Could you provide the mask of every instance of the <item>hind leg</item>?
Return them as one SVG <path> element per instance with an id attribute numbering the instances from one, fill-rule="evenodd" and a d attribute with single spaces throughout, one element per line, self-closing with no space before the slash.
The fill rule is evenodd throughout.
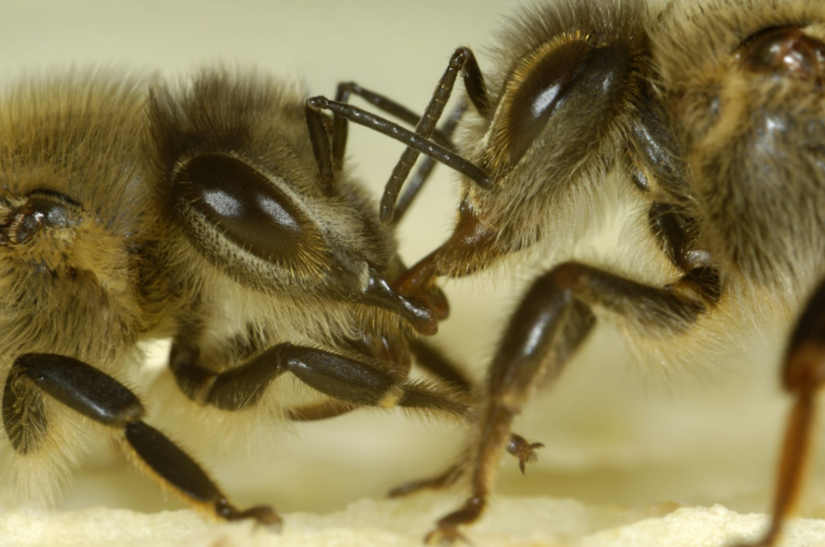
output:
<path id="1" fill-rule="evenodd" d="M 782 371 L 782 387 L 795 397 L 786 428 L 776 483 L 771 524 L 764 537 L 752 547 L 775 545 L 781 534 L 784 522 L 792 512 L 799 497 L 810 447 L 815 414 L 815 397 L 825 380 L 825 283 L 821 283 L 815 291 L 798 321 L 787 348 Z"/>

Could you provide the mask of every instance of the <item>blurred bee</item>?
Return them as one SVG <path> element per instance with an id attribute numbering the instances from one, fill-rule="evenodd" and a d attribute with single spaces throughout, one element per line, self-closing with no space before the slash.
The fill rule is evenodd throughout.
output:
<path id="1" fill-rule="evenodd" d="M 388 184 L 382 204 L 382 219 L 390 219 L 398 191 L 420 151 L 461 171 L 462 198 L 456 226 L 449 239 L 392 284 L 405 296 L 422 298 L 438 276 L 460 277 L 498 267 L 514 256 L 558 254 L 578 239 L 577 229 L 597 212 L 594 203 L 619 183 L 634 211 L 631 246 L 617 265 L 558 260 L 534 281 L 509 321 L 489 370 L 477 433 L 460 468 L 405 489 L 449 484 L 459 472 L 469 473 L 472 493 L 461 508 L 441 519 L 430 537 L 452 540 L 460 536 L 458 528 L 478 520 L 486 506 L 499 458 L 506 447 L 530 458 L 534 445 L 507 446 L 511 423 L 537 386 L 554 379 L 591 332 L 597 318 L 617 324 L 638 358 L 671 366 L 695 367 L 709 340 L 722 339 L 734 325 L 766 325 L 783 333 L 803 311 L 791 338 L 783 370 L 783 385 L 796 396 L 783 453 L 772 524 L 762 544 L 773 544 L 797 494 L 812 419 L 814 392 L 825 379 L 825 285 L 813 290 L 825 273 L 825 7 L 819 1 L 715 0 L 669 2 L 659 13 L 636 0 L 578 0 L 541 3 L 521 10 L 501 33 L 491 73 L 483 75 L 470 49 L 459 47 L 415 133 L 398 129 L 345 105 L 317 98 L 315 105 L 398 138 L 409 145 Z M 428 139 L 460 71 L 473 111 L 461 121 L 457 154 Z"/>
<path id="2" fill-rule="evenodd" d="M 456 416 L 465 415 L 466 401 L 456 388 L 408 379 L 412 337 L 437 327 L 431 313 L 392 291 L 387 282 L 403 271 L 391 230 L 379 223 L 376 209 L 360 186 L 333 161 L 328 119 L 306 109 L 302 87 L 251 74 L 206 70 L 173 86 L 118 74 L 80 73 L 22 82 L 3 96 L 0 111 L 0 331 L 4 467 L 19 481 L 18 489 L 42 492 L 79 446 L 68 425 L 76 412 L 110 436 L 138 466 L 195 505 L 226 520 L 249 519 L 276 525 L 281 519 L 269 506 L 238 510 L 195 461 L 164 434 L 144 422 L 145 405 L 121 380 L 142 357 L 135 344 L 143 340 L 172 337 L 169 366 L 179 388 L 192 403 L 236 416 L 246 409 L 265 410 L 291 420 L 313 420 L 341 414 L 362 406 L 401 407 Z M 320 394 L 322 400 L 287 408 L 267 390 L 288 372 Z"/>

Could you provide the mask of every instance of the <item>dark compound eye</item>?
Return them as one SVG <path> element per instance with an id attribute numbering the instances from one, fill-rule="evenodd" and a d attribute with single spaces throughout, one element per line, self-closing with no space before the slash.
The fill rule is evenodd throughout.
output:
<path id="1" fill-rule="evenodd" d="M 509 153 L 511 164 L 517 163 L 544 128 L 551 115 L 564 99 L 572 83 L 582 68 L 583 60 L 593 48 L 592 44 L 582 41 L 578 41 L 565 44 L 552 50 L 541 58 L 531 69 L 512 97 L 513 106 L 508 121 L 512 128 Z"/>
<path id="2" fill-rule="evenodd" d="M 175 185 L 175 197 L 192 207 L 229 239 L 248 252 L 270 262 L 280 262 L 299 254 L 313 225 L 286 195 L 256 169 L 233 157 L 221 155 L 205 155 L 191 159 L 179 173 Z"/>
<path id="3" fill-rule="evenodd" d="M 74 201 L 60 193 L 47 190 L 38 190 L 29 194 L 26 202 L 21 206 L 15 209 L 7 208 L 4 216 L 0 221 L 0 242 L 16 244 L 24 244 L 44 227 L 53 228 L 62 228 L 81 219 L 76 215 L 79 207 Z"/>
<path id="4" fill-rule="evenodd" d="M 608 101 L 620 86 L 621 75 L 626 72 L 628 63 L 627 52 L 622 49 L 613 47 L 599 47 L 586 39 L 576 39 L 560 44 L 553 44 L 537 50 L 527 58 L 511 73 L 505 94 L 505 107 L 498 132 L 495 156 L 491 167 L 506 170 L 516 164 L 530 148 L 556 113 L 563 109 L 566 102 L 575 95 L 578 103 L 589 102 L 595 113 L 600 113 L 603 104 Z M 595 114 L 588 112 L 581 112 L 584 118 Z"/>
<path id="5" fill-rule="evenodd" d="M 783 26 L 765 29 L 749 37 L 739 48 L 738 57 L 745 68 L 755 72 L 788 74 L 807 79 L 821 77 L 825 66 L 825 44 L 821 41 L 806 35 L 800 28 L 793 26 Z"/>

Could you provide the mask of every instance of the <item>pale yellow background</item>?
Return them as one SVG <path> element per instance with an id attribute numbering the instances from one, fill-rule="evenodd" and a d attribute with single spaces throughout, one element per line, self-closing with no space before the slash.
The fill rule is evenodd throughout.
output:
<path id="1" fill-rule="evenodd" d="M 487 66 L 482 47 L 491 44 L 494 30 L 516 3 L 500 1 L 429 1 L 388 2 L 356 0 L 333 2 L 88 1 L 23 1 L 0 3 L 0 86 L 27 72 L 37 73 L 95 64 L 177 74 L 217 60 L 304 79 L 313 94 L 333 94 L 337 81 L 353 80 L 421 110 L 454 47 L 471 44 L 481 55 L 482 70 Z M 500 495 L 570 497 L 590 503 L 623 504 L 639 508 L 668 501 L 689 505 L 721 503 L 740 513 L 768 510 L 778 443 L 787 404 L 775 384 L 780 333 L 748 355 L 726 361 L 726 369 L 696 382 L 666 383 L 635 370 L 618 339 L 599 333 L 553 389 L 537 396 L 517 425 L 517 430 L 548 445 L 525 479 L 506 461 L 498 491 Z M 275 439 L 273 452 L 253 457 L 197 453 L 240 504 L 271 503 L 284 513 L 336 511 L 363 497 L 380 497 L 392 484 L 438 471 L 458 448 L 463 434 L 459 427 L 406 419 L 402 414 L 367 413 L 295 428 L 294 434 L 265 430 L 260 433 Z M 447 284 L 454 312 L 436 339 L 480 378 L 507 314 L 530 273 L 523 271 L 495 286 L 475 287 L 464 281 Z M 183 507 L 175 500 L 165 500 L 156 485 L 131 470 L 123 471 L 105 445 L 94 449 L 56 509 L 61 512 L 101 506 L 150 512 Z M 448 234 L 455 202 L 451 175 L 442 168 L 404 225 L 400 237 L 403 254 L 411 263 L 439 243 Z M 351 130 L 350 155 L 360 176 L 378 192 L 402 148 L 357 126 Z M 825 518 L 825 498 L 822 480 L 809 485 L 801 512 L 808 517 Z M 31 544 L 7 534 L 20 529 L 0 513 L 0 545 Z M 822 475 L 825 453 L 815 452 L 814 468 Z M 7 492 L 2 499 L 6 512 L 17 508 Z M 442 513 L 460 498 L 435 502 Z M 33 520 L 23 526 L 46 526 Z M 707 545 L 725 541 L 721 535 Z"/>

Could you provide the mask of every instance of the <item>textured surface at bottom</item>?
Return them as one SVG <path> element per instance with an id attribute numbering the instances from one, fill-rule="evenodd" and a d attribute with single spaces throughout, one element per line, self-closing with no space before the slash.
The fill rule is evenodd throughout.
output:
<path id="1" fill-rule="evenodd" d="M 427 494 L 400 500 L 364 500 L 351 504 L 343 511 L 322 516 L 299 513 L 285 515 L 285 526 L 279 534 L 257 529 L 246 523 L 233 525 L 210 523 L 191 510 L 145 514 L 122 510 L 95 509 L 56 513 L 13 512 L 0 515 L 0 545 L 31 546 L 37 545 L 94 547 L 99 545 L 201 547 L 281 546 L 322 547 L 421 546 L 423 535 L 435 519 L 455 505 L 456 499 L 450 496 Z M 718 505 L 710 508 L 681 508 L 676 504 L 661 504 L 644 508 L 602 505 L 586 505 L 575 501 L 547 498 L 510 498 L 498 497 L 486 517 L 466 534 L 474 546 L 527 546 L 638 547 L 651 546 L 722 547 L 740 540 L 755 540 L 767 524 L 767 516 L 738 514 Z M 798 519 L 791 522 L 783 542 L 784 547 L 812 547 L 825 544 L 825 520 Z"/>

